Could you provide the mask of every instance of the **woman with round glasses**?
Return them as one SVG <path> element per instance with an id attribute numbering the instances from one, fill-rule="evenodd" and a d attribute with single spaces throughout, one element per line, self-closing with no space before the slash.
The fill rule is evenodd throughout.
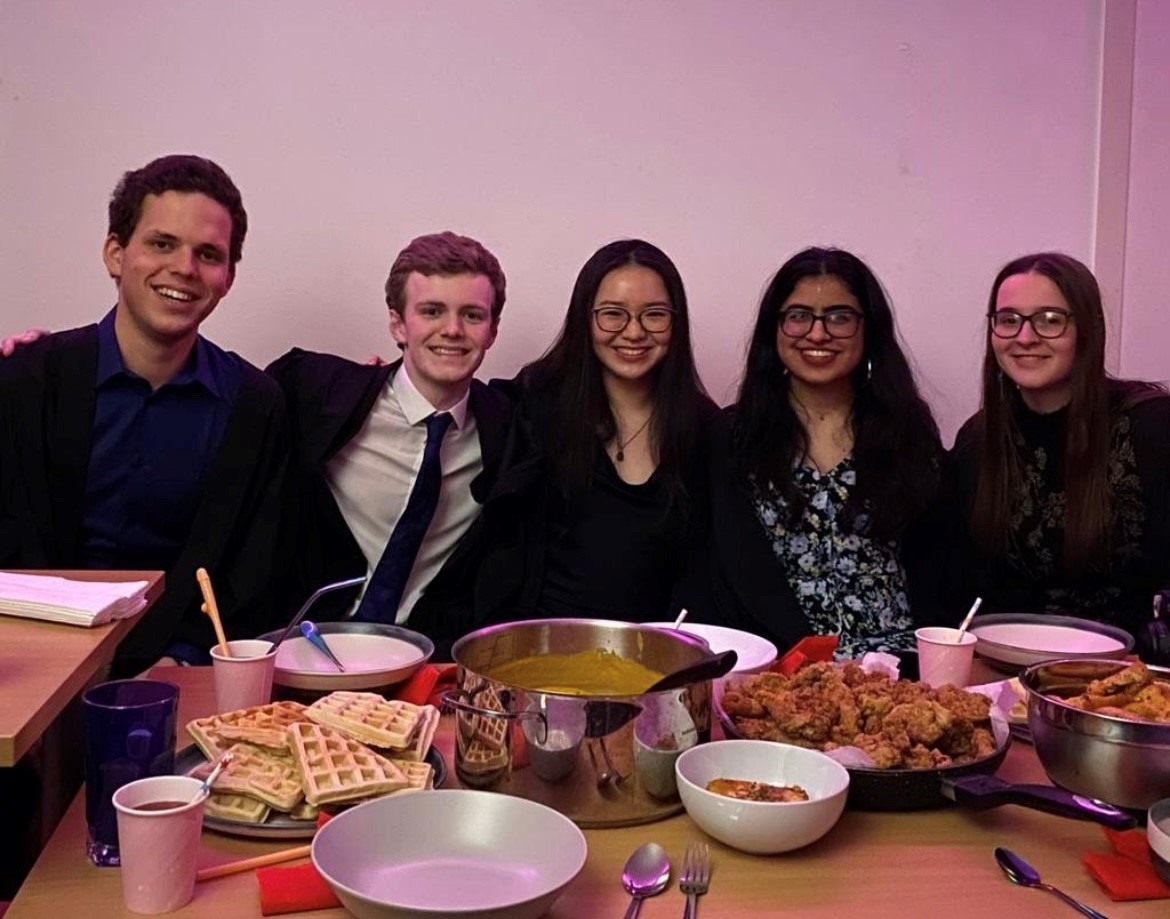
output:
<path id="1" fill-rule="evenodd" d="M 957 566 L 956 591 L 984 597 L 984 611 L 1061 612 L 1137 627 L 1147 618 L 1153 592 L 1170 584 L 1170 400 L 1159 386 L 1110 378 L 1105 371 L 1105 323 L 1099 287 L 1091 271 L 1075 258 L 1059 253 L 1039 253 L 1018 258 L 1002 268 L 992 286 L 988 308 L 988 337 L 983 369 L 982 408 L 960 431 L 952 454 L 970 541 L 965 563 Z"/>
<path id="2" fill-rule="evenodd" d="M 585 263 L 576 280 L 561 332 L 545 355 L 502 386 L 513 394 L 519 406 L 496 492 L 485 505 L 475 603 L 476 624 L 533 617 L 560 616 L 649 621 L 672 615 L 671 592 L 685 565 L 686 547 L 705 477 L 698 435 L 718 411 L 703 390 L 693 359 L 686 294 L 677 267 L 659 248 L 643 240 L 620 240 L 602 247 Z"/>
<path id="3" fill-rule="evenodd" d="M 788 259 L 771 281 L 760 304 L 737 404 L 725 412 L 712 449 L 710 604 L 719 620 L 766 635 L 783 648 L 808 634 L 837 634 L 839 657 L 854 657 L 868 650 L 908 650 L 914 647 L 913 626 L 934 617 L 936 582 L 928 546 L 939 543 L 927 519 L 936 507 L 943 453 L 937 428 L 897 340 L 892 312 L 879 282 L 863 261 L 843 249 L 809 248 Z"/>

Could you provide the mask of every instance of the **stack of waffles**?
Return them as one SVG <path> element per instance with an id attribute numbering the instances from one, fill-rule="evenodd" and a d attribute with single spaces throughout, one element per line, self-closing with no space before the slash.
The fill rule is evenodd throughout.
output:
<path id="1" fill-rule="evenodd" d="M 436 708 L 387 700 L 378 694 L 338 691 L 306 707 L 296 702 L 279 702 L 198 719 L 189 723 L 186 728 L 209 761 L 191 773 L 204 778 L 223 752 L 233 755 L 215 782 L 206 809 L 210 815 L 239 822 L 262 823 L 275 811 L 297 819 L 314 820 L 320 805 L 349 803 L 383 795 L 428 789 L 433 786 L 433 769 L 425 760 L 440 718 Z"/>

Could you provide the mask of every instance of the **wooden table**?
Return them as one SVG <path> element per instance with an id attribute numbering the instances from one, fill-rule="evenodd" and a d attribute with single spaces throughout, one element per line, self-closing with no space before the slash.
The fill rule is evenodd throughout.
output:
<path id="1" fill-rule="evenodd" d="M 1100 827 L 1011 806 L 978 813 L 950 809 L 905 813 L 870 813 L 847 810 L 836 827 L 818 843 L 797 852 L 768 857 L 745 855 L 707 838 L 684 814 L 652 824 L 626 828 L 585 831 L 590 849 L 586 866 L 548 914 L 549 919 L 599 919 L 623 915 L 629 900 L 618 882 L 624 860 L 636 846 L 651 839 L 664 845 L 677 866 L 688 841 L 710 841 L 713 861 L 711 892 L 700 900 L 700 916 L 715 919 L 787 915 L 824 917 L 857 916 L 869 919 L 918 917 L 1055 916 L 1076 915 L 1047 893 L 1015 887 L 1004 878 L 991 855 L 996 845 L 1008 845 L 1032 862 L 1046 879 L 1112 917 L 1165 917 L 1170 911 L 1170 900 L 1112 904 L 1078 863 L 1081 851 L 1107 849 Z M 119 871 L 92 867 L 84 854 L 84 800 L 79 794 L 4 919 L 59 919 L 64 916 L 133 917 L 122 906 Z M 243 917 L 259 915 L 258 886 L 251 872 L 202 883 L 192 903 L 172 915 L 179 917 Z M 210 672 L 205 668 L 160 668 L 153 674 L 180 684 L 180 723 L 214 710 Z M 203 833 L 200 867 L 277 850 L 297 843 L 270 843 Z M 1030 746 L 1015 743 L 999 773 L 1009 781 L 1046 781 Z M 643 919 L 679 919 L 685 902 L 675 883 L 668 891 L 643 903 Z M 436 743 L 452 766 L 452 724 L 445 717 Z M 325 919 L 348 915 L 337 909 L 292 915 Z"/>
<path id="2" fill-rule="evenodd" d="M 0 615 L 0 767 L 12 767 L 24 756 L 71 700 L 75 698 L 113 657 L 117 645 L 143 613 L 93 629 Z M 54 571 L 49 573 L 78 580 L 103 581 L 149 581 L 146 610 L 162 594 L 165 576 L 160 571 Z"/>

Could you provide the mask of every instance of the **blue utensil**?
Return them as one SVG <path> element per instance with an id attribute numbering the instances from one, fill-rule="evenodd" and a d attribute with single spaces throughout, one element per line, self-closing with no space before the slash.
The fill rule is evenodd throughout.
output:
<path id="1" fill-rule="evenodd" d="M 300 625 L 301 634 L 316 648 L 325 654 L 334 664 L 340 672 L 345 672 L 345 668 L 329 647 L 312 620 L 303 620 Z"/>
<path id="2" fill-rule="evenodd" d="M 278 646 L 293 633 L 294 629 L 298 626 L 312 605 L 323 595 L 330 592 L 363 584 L 366 579 L 364 575 L 325 585 L 314 592 L 302 605 L 288 625 L 279 635 L 274 642 L 270 651 L 275 651 Z"/>

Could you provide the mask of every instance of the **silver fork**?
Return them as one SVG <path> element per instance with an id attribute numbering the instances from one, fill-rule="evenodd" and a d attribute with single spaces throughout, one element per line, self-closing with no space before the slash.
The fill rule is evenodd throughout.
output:
<path id="1" fill-rule="evenodd" d="M 704 843 L 693 843 L 688 845 L 685 851 L 680 876 L 680 890 L 688 897 L 683 919 L 698 919 L 697 897 L 708 892 L 710 876 L 710 867 L 709 846 Z"/>

